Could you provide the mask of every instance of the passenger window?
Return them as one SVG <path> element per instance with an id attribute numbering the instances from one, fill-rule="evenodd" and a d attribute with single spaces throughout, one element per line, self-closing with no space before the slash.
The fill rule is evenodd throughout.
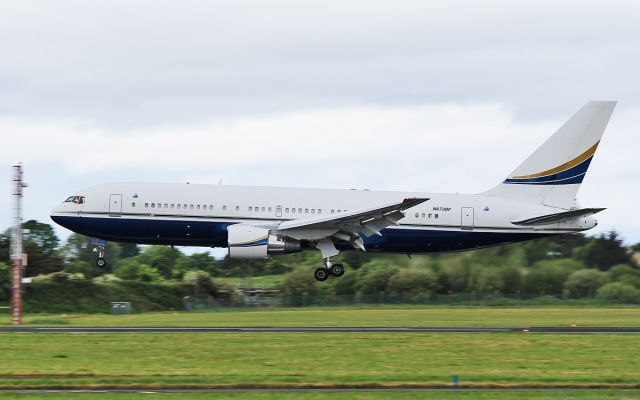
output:
<path id="1" fill-rule="evenodd" d="M 235 206 L 235 211 L 239 211 L 239 206 Z M 224 208 L 226 211 L 226 206 Z"/>
<path id="2" fill-rule="evenodd" d="M 335 213 L 335 210 L 333 209 L 331 209 L 330 213 L 333 214 Z"/>
<path id="3" fill-rule="evenodd" d="M 151 208 L 155 208 L 155 203 L 151 203 Z"/>
<path id="4" fill-rule="evenodd" d="M 436 212 L 435 216 L 436 220 L 438 218 L 438 214 Z"/>
<path id="5" fill-rule="evenodd" d="M 302 208 L 298 208 L 298 213 L 302 213 Z"/>
<path id="6" fill-rule="evenodd" d="M 248 211 L 252 211 L 253 210 L 252 207 L 248 207 Z"/>
<path id="7" fill-rule="evenodd" d="M 307 213 L 309 213 L 309 209 L 307 208 L 305 208 L 305 213 L 309 214 Z"/>
<path id="8" fill-rule="evenodd" d="M 268 212 L 271 212 L 272 211 L 272 207 L 268 207 Z"/>
<path id="9" fill-rule="evenodd" d="M 194 209 L 194 205 L 192 203 L 190 206 L 190 209 Z"/>
<path id="10" fill-rule="evenodd" d="M 428 215 L 428 218 L 432 218 L 432 214 L 430 212 Z"/>
<path id="11" fill-rule="evenodd" d="M 315 214 L 315 209 L 311 209 L 311 213 L 314 214 Z"/>
<path id="12" fill-rule="evenodd" d="M 189 207 L 188 206 L 187 204 L 184 204 L 183 207 L 185 210 Z"/>
<path id="13" fill-rule="evenodd" d="M 425 213 L 422 213 L 421 216 L 423 218 L 425 218 Z"/>
<path id="14" fill-rule="evenodd" d="M 177 204 L 177 209 L 181 209 L 181 204 Z"/>
<path id="15" fill-rule="evenodd" d="M 132 203 L 132 207 L 135 207 L 135 204 L 137 203 L 133 202 Z"/>
<path id="16" fill-rule="evenodd" d="M 292 213 L 296 213 L 296 209 L 294 208 L 292 208 Z"/>
<path id="17" fill-rule="evenodd" d="M 198 210 L 200 210 L 200 205 L 198 204 L 196 208 Z"/>
<path id="18" fill-rule="evenodd" d="M 285 208 L 285 213 L 289 213 L 289 208 Z"/>
<path id="19" fill-rule="evenodd" d="M 213 210 L 214 206 L 213 208 L 213 205 L 209 205 L 209 210 Z"/>
<path id="20" fill-rule="evenodd" d="M 335 212 L 339 213 L 342 211 L 339 209 Z"/>
<path id="21" fill-rule="evenodd" d="M 145 203 L 145 208 L 148 208 L 149 207 L 149 203 Z"/>
<path id="22" fill-rule="evenodd" d="M 223 211 L 226 211 L 227 207 L 225 204 L 222 208 Z M 240 209 L 238 208 L 240 207 L 236 206 L 236 210 Z"/>
<path id="23" fill-rule="evenodd" d="M 415 213 L 415 217 L 418 218 L 419 217 L 419 213 Z"/>
<path id="24" fill-rule="evenodd" d="M 166 209 L 168 208 L 168 204 L 166 202 L 164 205 L 165 210 Z"/>
<path id="25" fill-rule="evenodd" d="M 170 206 L 171 209 L 174 209 L 175 205 L 175 204 L 172 203 Z"/>
<path id="26" fill-rule="evenodd" d="M 261 211 L 264 212 L 265 211 L 265 207 L 261 207 Z"/>
<path id="27" fill-rule="evenodd" d="M 321 214 L 322 212 L 322 210 L 320 209 L 318 209 L 318 214 Z"/>

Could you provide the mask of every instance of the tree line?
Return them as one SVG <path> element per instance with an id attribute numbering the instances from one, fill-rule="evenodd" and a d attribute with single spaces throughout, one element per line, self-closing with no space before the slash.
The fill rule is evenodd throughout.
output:
<path id="1" fill-rule="evenodd" d="M 168 246 L 139 246 L 121 243 L 107 242 L 108 268 L 100 269 L 95 266 L 95 254 L 89 238 L 74 233 L 62 243 L 49 224 L 31 220 L 24 223 L 24 248 L 29 260 L 24 274 L 35 282 L 91 281 L 96 284 L 107 284 L 115 282 L 137 282 L 154 284 L 159 288 L 184 284 L 196 289 L 186 291 L 204 296 L 227 296 L 235 289 L 231 278 L 270 276 L 278 278 L 268 287 L 292 299 L 313 296 L 358 296 L 362 299 L 386 299 L 391 301 L 422 302 L 441 296 L 452 298 L 459 295 L 506 297 L 523 299 L 550 295 L 565 299 L 597 298 L 602 300 L 626 303 L 640 303 L 640 272 L 634 254 L 640 251 L 640 244 L 626 247 L 616 231 L 593 237 L 578 234 L 550 237 L 527 242 L 453 254 L 415 256 L 345 252 L 338 257 L 348 270 L 343 277 L 318 284 L 310 272 L 321 263 L 319 252 L 310 251 L 260 260 L 244 260 L 216 259 L 205 251 L 187 255 L 178 249 Z M 10 280 L 9 253 L 10 237 L 8 229 L 0 237 L 0 297 L 8 299 Z"/>

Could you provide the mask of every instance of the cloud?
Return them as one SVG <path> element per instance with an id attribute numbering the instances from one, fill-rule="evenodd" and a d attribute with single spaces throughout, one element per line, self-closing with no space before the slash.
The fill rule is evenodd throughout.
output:
<path id="1" fill-rule="evenodd" d="M 183 1 L 178 8 L 171 2 L 145 0 L 129 4 L 105 1 L 88 2 L 65 0 L 54 2 L 8 2 L 0 16 L 0 55 L 0 113 L 9 116 L 88 119 L 105 126 L 128 128 L 168 123 L 190 123 L 205 121 L 214 116 L 246 115 L 333 107 L 418 105 L 425 103 L 496 102 L 515 105 L 526 113 L 557 117 L 556 108 L 596 98 L 613 98 L 637 105 L 638 82 L 636 76 L 640 53 L 635 50 L 640 32 L 640 14 L 636 2 L 567 1 L 563 2 L 453 1 L 449 2 L 401 1 L 275 1 L 267 4 L 259 1 Z"/>
<path id="2" fill-rule="evenodd" d="M 143 0 L 132 3 L 71 0 L 26 2 L 5 0 L 0 17 L 0 155 L 4 161 L 23 160 L 30 184 L 26 211 L 32 216 L 43 220 L 54 203 L 78 188 L 105 181 L 124 180 L 215 182 L 224 177 L 226 183 L 477 193 L 495 185 L 587 100 L 621 101 L 579 195 L 583 205 L 608 206 L 598 229 L 618 228 L 632 241 L 640 241 L 640 230 L 632 220 L 640 163 L 636 156 L 640 82 L 636 77 L 640 66 L 640 6 L 634 1 L 486 1 L 456 0 L 447 2 L 336 0 L 312 1 L 277 0 L 267 3 L 257 0 L 183 1 Z M 0 196 L 0 217 L 8 223 L 9 200 Z M 2 168 L 0 180 L 9 182 L 8 168 Z"/>

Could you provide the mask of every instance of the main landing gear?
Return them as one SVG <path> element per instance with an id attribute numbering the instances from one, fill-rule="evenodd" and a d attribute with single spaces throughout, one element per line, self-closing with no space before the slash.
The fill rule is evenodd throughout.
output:
<path id="1" fill-rule="evenodd" d="M 323 259 L 323 266 L 314 270 L 314 278 L 319 281 L 326 281 L 331 276 L 339 277 L 344 274 L 345 270 L 342 264 L 338 263 L 331 263 L 331 257 L 338 255 L 339 253 L 330 237 L 319 240 L 316 244 L 316 248 L 321 252 Z"/>
<path id="2" fill-rule="evenodd" d="M 324 266 L 316 269 L 314 272 L 314 278 L 318 281 L 325 281 L 331 276 L 340 277 L 344 274 L 345 270 L 342 264 L 338 263 L 331 263 L 330 259 L 326 258 L 324 261 Z"/>

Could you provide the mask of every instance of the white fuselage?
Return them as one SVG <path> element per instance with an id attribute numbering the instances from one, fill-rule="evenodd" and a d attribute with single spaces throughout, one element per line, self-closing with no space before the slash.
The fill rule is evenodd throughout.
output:
<path id="1" fill-rule="evenodd" d="M 365 238 L 367 250 L 414 253 L 454 251 L 530 239 L 546 235 L 584 231 L 596 225 L 595 218 L 587 217 L 565 222 L 535 227 L 514 226 L 514 221 L 566 210 L 546 206 L 520 199 L 516 200 L 486 195 L 443 194 L 381 191 L 291 188 L 192 184 L 138 183 L 113 183 L 96 186 L 79 191 L 74 195 L 83 197 L 82 204 L 66 202 L 59 205 L 50 213 L 54 221 L 76 232 L 101 239 L 146 244 L 166 244 L 222 247 L 226 246 L 226 227 L 239 223 L 266 224 L 343 213 L 350 210 L 362 209 L 413 197 L 430 198 L 425 202 L 405 211 L 405 217 L 399 221 L 399 225 L 385 228 L 383 237 Z"/>

